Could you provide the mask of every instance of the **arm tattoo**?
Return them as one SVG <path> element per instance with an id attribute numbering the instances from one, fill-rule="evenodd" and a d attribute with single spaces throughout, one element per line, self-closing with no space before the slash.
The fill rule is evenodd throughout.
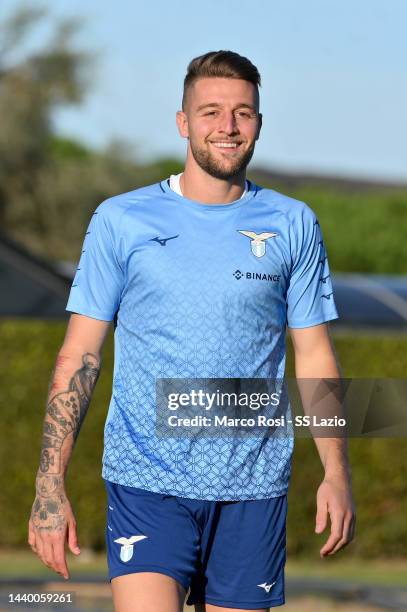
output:
<path id="1" fill-rule="evenodd" d="M 71 433 L 75 442 L 86 414 L 94 387 L 98 379 L 100 365 L 96 356 L 90 353 L 82 355 L 82 367 L 76 371 L 69 382 L 67 390 L 52 396 L 47 406 L 43 429 L 42 447 L 39 470 L 36 480 L 36 496 L 32 509 L 31 518 L 35 527 L 40 530 L 52 531 L 64 529 L 66 520 L 62 507 L 68 502 L 64 489 L 61 459 L 62 444 Z M 51 387 L 51 393 L 55 386 L 55 382 Z"/>
<path id="2" fill-rule="evenodd" d="M 66 500 L 65 494 L 59 493 L 48 499 L 38 496 L 38 493 L 33 505 L 31 516 L 33 523 L 37 529 L 48 531 L 62 530 L 65 523 L 65 519 L 62 510 L 62 506 Z"/>
<path id="3" fill-rule="evenodd" d="M 37 529 L 49 531 L 63 529 L 65 520 L 62 511 L 62 506 L 66 500 L 66 496 L 63 490 L 63 485 L 62 478 L 58 476 L 48 475 L 37 476 L 36 485 L 36 498 L 33 505 L 31 516 L 33 523 Z"/>
<path id="4" fill-rule="evenodd" d="M 42 449 L 40 461 L 40 472 L 47 474 L 61 474 L 61 448 L 68 435 L 72 434 L 75 442 L 78 435 L 89 405 L 91 395 L 99 374 L 99 363 L 97 357 L 89 352 L 82 356 L 82 367 L 75 372 L 69 383 L 67 390 L 56 394 L 50 400 L 47 407 L 43 430 Z"/>

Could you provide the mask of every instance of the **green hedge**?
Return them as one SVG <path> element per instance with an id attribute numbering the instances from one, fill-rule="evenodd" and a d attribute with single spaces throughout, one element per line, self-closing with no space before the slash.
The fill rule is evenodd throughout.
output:
<path id="1" fill-rule="evenodd" d="M 57 351 L 63 340 L 65 324 L 33 321 L 2 321 L 0 325 L 0 353 L 2 357 L 0 367 L 1 402 L 0 493 L 0 542 L 5 546 L 24 546 L 26 541 L 26 526 L 34 496 L 34 482 L 39 460 L 42 424 L 48 381 Z M 358 536 L 348 554 L 364 557 L 407 555 L 407 480 L 405 476 L 405 439 L 355 439 L 350 442 L 355 497 L 358 509 Z M 74 451 L 68 475 L 68 489 L 78 521 L 80 544 L 100 550 L 104 544 L 105 497 L 103 483 L 100 477 L 104 422 L 106 417 L 111 384 L 112 358 L 112 339 L 110 335 L 104 353 L 104 367 L 90 408 Z M 323 537 L 314 535 L 315 493 L 323 473 L 313 441 L 297 439 L 289 499 L 288 549 L 291 553 L 316 555 Z M 407 337 L 376 337 L 358 336 L 353 338 L 337 336 L 335 342 L 344 376 L 401 377 L 405 374 L 405 357 L 407 350 Z M 289 346 L 288 373 L 293 374 L 292 350 Z"/>

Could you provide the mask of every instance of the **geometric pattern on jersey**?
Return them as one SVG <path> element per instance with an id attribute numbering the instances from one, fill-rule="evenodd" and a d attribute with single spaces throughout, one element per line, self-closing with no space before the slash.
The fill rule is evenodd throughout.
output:
<path id="1" fill-rule="evenodd" d="M 304 203 L 250 183 L 246 196 L 229 204 L 209 205 L 190 200 L 173 192 L 166 180 L 156 184 L 111 198 L 100 205 L 93 215 L 85 237 L 82 254 L 66 310 L 107 321 L 117 318 L 112 396 L 105 425 L 102 475 L 107 480 L 123 485 L 195 499 L 210 500 L 241 500 L 277 497 L 286 493 L 289 483 L 293 445 L 293 437 L 208 438 L 200 436 L 161 438 L 155 434 L 156 378 L 284 378 L 286 327 L 307 327 L 337 318 L 327 257 L 318 220 L 312 210 Z"/>

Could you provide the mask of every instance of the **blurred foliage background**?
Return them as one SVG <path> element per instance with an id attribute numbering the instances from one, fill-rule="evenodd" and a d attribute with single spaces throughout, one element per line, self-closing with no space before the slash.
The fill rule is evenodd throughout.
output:
<path id="1" fill-rule="evenodd" d="M 57 107 L 81 103 L 92 81 L 92 71 L 96 58 L 78 49 L 75 43 L 75 35 L 81 27 L 78 21 L 66 20 L 55 25 L 50 39 L 45 40 L 42 48 L 22 54 L 20 50 L 27 47 L 32 31 L 43 26 L 50 19 L 45 10 L 24 7 L 18 10 L 0 24 L 0 197 L 0 227 L 36 253 L 53 259 L 78 260 L 85 228 L 93 211 L 101 201 L 110 196 L 154 182 L 182 169 L 182 161 L 175 159 L 161 159 L 146 165 L 136 161 L 135 155 L 128 143 L 112 142 L 105 151 L 94 151 L 82 143 L 58 136 L 55 132 L 52 117 Z M 330 266 L 335 271 L 407 273 L 407 242 L 404 235 L 407 222 L 407 187 L 384 185 L 378 188 L 362 182 L 311 180 L 280 180 L 270 172 L 253 169 L 248 175 L 266 187 L 270 187 L 307 202 L 318 214 L 329 249 Z"/>
<path id="2" fill-rule="evenodd" d="M 0 524 L 0 540 L 4 546 L 26 546 L 26 524 L 34 497 L 34 483 L 40 454 L 42 423 L 49 373 L 52 369 L 57 351 L 63 340 L 65 323 L 38 321 L 2 321 L 0 325 L 0 386 L 2 390 L 2 417 L 0 421 L 0 505 L 2 516 Z M 350 439 L 350 453 L 353 470 L 354 493 L 358 511 L 357 539 L 345 554 L 362 558 L 399 557 L 406 554 L 407 530 L 407 481 L 405 474 L 405 439 L 358 439 Z M 68 492 L 76 514 L 81 545 L 98 550 L 104 547 L 105 514 L 106 506 L 103 482 L 100 476 L 103 441 L 103 429 L 110 397 L 113 356 L 112 333 L 105 346 L 102 373 L 69 466 L 67 481 Z M 289 497 L 288 551 L 299 556 L 316 556 L 324 536 L 314 536 L 316 490 L 324 474 L 313 440 L 297 438 L 294 456 L 294 466 Z M 404 377 L 407 342 L 406 337 L 358 337 L 356 342 L 353 338 L 337 336 L 335 344 L 345 377 Z M 291 343 L 288 347 L 288 376 L 294 376 Z"/>
<path id="3" fill-rule="evenodd" d="M 79 255 L 84 232 L 93 210 L 104 198 L 154 182 L 182 169 L 181 160 L 161 159 L 147 165 L 139 162 L 126 143 L 114 142 L 105 151 L 94 151 L 85 144 L 56 135 L 52 119 L 54 111 L 61 105 L 80 103 L 86 94 L 95 58 L 77 48 L 74 40 L 80 24 L 74 21 L 64 21 L 55 25 L 51 39 L 45 40 L 42 48 L 22 54 L 33 30 L 41 27 L 49 18 L 46 11 L 24 7 L 17 10 L 0 24 L 0 227 L 34 253 L 53 260 L 75 261 Z M 0 324 L 1 445 L 0 450 L 0 541 L 6 546 L 26 546 L 26 527 L 34 494 L 34 481 L 39 459 L 42 423 L 49 375 L 64 334 L 65 322 L 2 320 Z M 406 274 L 407 256 L 407 188 L 399 186 L 371 186 L 365 183 L 303 179 L 288 181 L 254 167 L 249 176 L 260 183 L 306 201 L 318 214 L 329 250 L 332 271 Z M 405 440 L 365 440 L 350 441 L 356 502 L 358 506 L 358 537 L 347 554 L 364 557 L 405 555 L 407 551 L 407 483 L 403 458 Z M 106 345 L 104 369 L 69 468 L 68 487 L 78 520 L 81 545 L 101 549 L 104 544 L 105 498 L 100 473 L 104 425 L 111 387 L 112 337 Z M 315 493 L 323 473 L 312 440 L 298 440 L 290 496 L 288 550 L 300 554 L 316 553 L 321 539 L 313 535 Z M 406 337 L 338 337 L 335 342 L 345 376 L 401 377 L 405 375 Z M 288 366 L 292 373 L 292 349 Z"/>

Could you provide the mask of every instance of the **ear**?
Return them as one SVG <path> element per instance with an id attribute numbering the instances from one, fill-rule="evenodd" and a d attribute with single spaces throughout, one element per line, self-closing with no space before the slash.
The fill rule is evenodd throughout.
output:
<path id="1" fill-rule="evenodd" d="M 260 135 L 260 133 L 262 126 L 262 115 L 263 114 L 259 113 L 258 122 L 258 127 L 256 136 L 256 140 L 258 140 Z"/>
<path id="2" fill-rule="evenodd" d="M 177 111 L 176 116 L 176 121 L 178 129 L 180 136 L 184 138 L 189 138 L 188 122 L 186 114 L 184 111 Z"/>

